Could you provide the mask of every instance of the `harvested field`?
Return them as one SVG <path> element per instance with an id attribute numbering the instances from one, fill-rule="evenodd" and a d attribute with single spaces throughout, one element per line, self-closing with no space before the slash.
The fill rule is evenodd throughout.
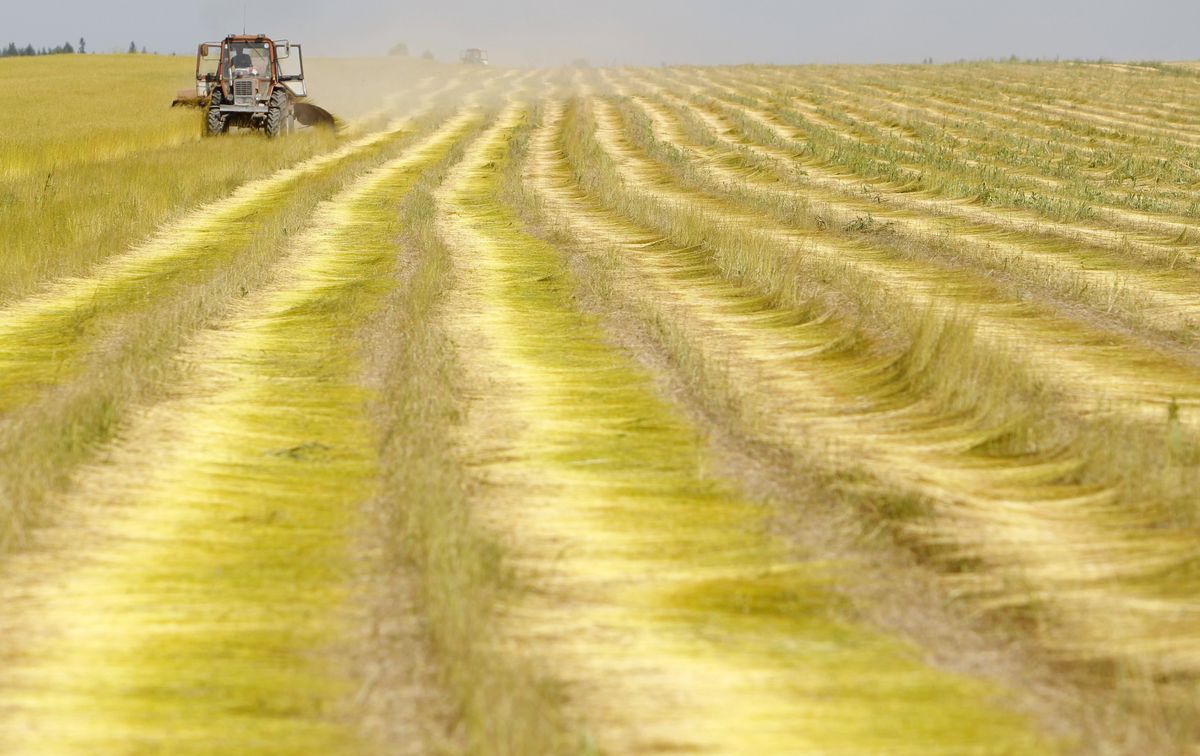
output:
<path id="1" fill-rule="evenodd" d="M 389 60 L 313 61 L 312 83 L 344 127 L 271 141 L 250 133 L 202 140 L 196 113 L 165 108 L 190 61 L 94 55 L 87 92 L 139 80 L 122 105 L 85 93 L 52 118 L 53 102 L 4 81 L 77 82 L 76 60 L 0 60 L 0 691 L 0 751 L 15 753 L 1194 753 L 1200 748 L 1200 103 L 1194 67 L 1058 64 L 511 70 Z M 368 91 L 336 86 L 355 78 L 376 82 Z M 120 113 L 151 112 L 155 129 Z"/>

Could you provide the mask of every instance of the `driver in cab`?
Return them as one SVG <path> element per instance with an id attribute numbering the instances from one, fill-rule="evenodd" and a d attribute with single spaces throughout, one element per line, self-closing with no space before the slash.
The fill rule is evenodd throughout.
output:
<path id="1" fill-rule="evenodd" d="M 259 56 L 251 54 L 259 51 L 243 46 L 230 50 L 230 66 L 235 77 L 255 76 L 259 73 L 255 58 Z"/>

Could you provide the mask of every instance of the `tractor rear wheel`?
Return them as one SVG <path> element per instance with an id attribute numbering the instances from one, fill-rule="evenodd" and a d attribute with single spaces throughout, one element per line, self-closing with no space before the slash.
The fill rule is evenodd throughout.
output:
<path id="1" fill-rule="evenodd" d="M 205 135 L 210 136 L 218 136 L 225 133 L 228 128 L 228 114 L 223 114 L 220 109 L 220 99 L 219 95 L 214 95 L 207 111 L 205 125 Z"/>
<path id="2" fill-rule="evenodd" d="M 286 133 L 288 121 L 291 115 L 291 103 L 287 93 L 281 87 L 272 94 L 265 125 L 266 136 L 272 139 Z"/>

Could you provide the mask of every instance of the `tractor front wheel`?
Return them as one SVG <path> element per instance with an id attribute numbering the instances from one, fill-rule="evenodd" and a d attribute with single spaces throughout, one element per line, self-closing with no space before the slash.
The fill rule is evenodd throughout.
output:
<path id="1" fill-rule="evenodd" d="M 214 94 L 207 111 L 205 123 L 205 136 L 218 136 L 225 133 L 228 128 L 228 114 L 223 114 L 220 109 L 220 97 Z"/>
<path id="2" fill-rule="evenodd" d="M 287 93 L 280 88 L 272 94 L 265 125 L 265 132 L 267 137 L 272 139 L 286 133 L 288 122 L 292 114 L 291 102 Z"/>

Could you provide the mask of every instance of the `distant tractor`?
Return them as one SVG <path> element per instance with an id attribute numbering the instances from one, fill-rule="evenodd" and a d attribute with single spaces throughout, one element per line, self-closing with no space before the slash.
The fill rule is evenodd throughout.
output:
<path id="1" fill-rule="evenodd" d="M 489 62 L 487 56 L 486 51 L 476 48 L 472 48 L 464 51 L 461 57 L 461 62 L 466 65 L 483 66 L 489 66 Z"/>
<path id="2" fill-rule="evenodd" d="M 270 139 L 294 131 L 296 121 L 305 126 L 335 126 L 335 119 L 327 111 L 303 101 L 307 96 L 301 46 L 287 41 L 276 42 L 262 35 L 230 35 L 221 42 L 199 44 L 196 67 L 195 90 L 182 90 L 172 106 L 192 106 L 205 110 L 204 134 L 214 136 L 225 133 L 231 128 L 261 129 Z"/>

